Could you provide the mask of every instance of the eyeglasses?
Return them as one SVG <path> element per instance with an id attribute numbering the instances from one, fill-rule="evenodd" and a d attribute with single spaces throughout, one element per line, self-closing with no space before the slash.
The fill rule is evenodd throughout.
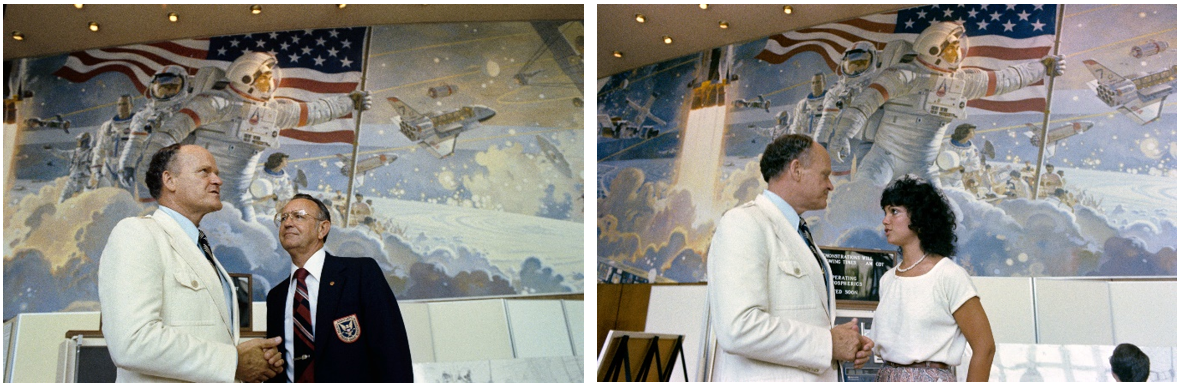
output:
<path id="1" fill-rule="evenodd" d="M 301 209 L 299 210 L 277 214 L 274 218 L 274 222 L 277 227 L 281 227 L 282 223 L 291 217 L 295 219 L 295 222 L 302 223 L 309 219 L 320 219 L 308 214 L 305 210 Z"/>

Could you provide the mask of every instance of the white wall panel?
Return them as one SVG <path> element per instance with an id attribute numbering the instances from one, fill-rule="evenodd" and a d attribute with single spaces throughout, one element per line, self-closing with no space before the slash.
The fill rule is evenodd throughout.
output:
<path id="1" fill-rule="evenodd" d="M 506 300 L 506 308 L 514 351 L 514 358 L 553 357 L 551 356 L 570 356 L 574 355 L 561 300 Z"/>
<path id="2" fill-rule="evenodd" d="M 1113 327 L 1110 309 L 1110 298 L 1107 282 L 1088 280 L 1068 280 L 1048 278 L 1035 278 L 1036 313 L 1038 338 L 1039 344 L 1063 344 L 1108 345 L 1113 343 Z"/>
<path id="3" fill-rule="evenodd" d="M 12 362 L 11 376 L 6 376 L 6 381 L 14 383 L 55 383 L 59 361 L 59 345 L 66 340 L 65 333 L 71 330 L 99 330 L 99 312 L 70 312 L 68 313 L 26 313 L 17 316 L 11 345 L 14 349 L 14 358 L 4 362 Z"/>
<path id="4" fill-rule="evenodd" d="M 689 380 L 695 381 L 698 371 L 698 360 L 705 332 L 706 296 L 706 285 L 653 285 L 651 291 L 645 331 L 651 333 L 684 335 L 683 352 L 687 357 L 686 364 Z M 670 382 L 685 382 L 683 375 L 682 362 L 681 357 L 676 359 Z"/>
<path id="5" fill-rule="evenodd" d="M 1126 282 L 1110 282 L 1110 291 L 1114 329 L 1114 344 L 1130 343 L 1140 347 L 1162 346 L 1177 343 L 1177 286 L 1175 281 L 1128 281 Z"/>
<path id="6" fill-rule="evenodd" d="M 978 292 L 981 303 L 988 317 L 992 330 L 993 337 L 997 343 L 1035 343 L 1036 334 L 1035 319 L 1035 308 L 1033 298 L 1032 278 L 1024 277 L 971 277 Z"/>
<path id="7" fill-rule="evenodd" d="M 399 306 L 406 330 L 412 359 L 414 363 L 427 363 L 436 361 L 433 341 L 431 320 L 429 316 L 428 308 L 428 304 L 422 303 L 406 303 L 400 302 Z"/>
<path id="8" fill-rule="evenodd" d="M 437 362 L 501 359 L 513 358 L 509 332 L 503 300 L 499 299 L 447 302 L 436 302 L 428 304 L 433 344 Z"/>

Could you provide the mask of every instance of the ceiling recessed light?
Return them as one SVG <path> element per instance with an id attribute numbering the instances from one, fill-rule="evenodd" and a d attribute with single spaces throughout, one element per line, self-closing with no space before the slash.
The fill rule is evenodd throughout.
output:
<path id="1" fill-rule="evenodd" d="M 612 55 L 617 58 L 623 58 L 624 54 L 622 52 L 618 51 L 613 51 Z"/>
<path id="2" fill-rule="evenodd" d="M 92 21 L 88 23 L 88 27 L 90 31 L 95 32 L 99 31 L 100 27 L 98 23 Z"/>
<path id="3" fill-rule="evenodd" d="M 704 10 L 708 9 L 708 4 L 699 4 L 699 8 L 703 9 Z"/>
<path id="4" fill-rule="evenodd" d="M 786 6 L 783 7 L 783 12 L 786 14 L 792 14 L 793 12 L 793 10 L 791 6 L 786 5 Z"/>
<path id="5" fill-rule="evenodd" d="M 168 20 L 171 22 L 176 22 L 180 19 L 179 18 L 178 14 L 174 12 L 170 12 L 169 14 L 168 12 Z"/>
<path id="6" fill-rule="evenodd" d="M 23 41 L 24 37 L 22 33 L 18 31 L 12 31 L 11 35 L 13 40 L 19 41 Z"/>
<path id="7" fill-rule="evenodd" d="M 340 9 L 346 8 L 347 4 L 339 4 L 336 6 Z"/>
<path id="8" fill-rule="evenodd" d="M 85 6 L 82 4 L 74 4 L 73 6 L 77 9 L 81 9 Z"/>
<path id="9" fill-rule="evenodd" d="M 635 20 L 639 23 L 643 23 L 646 21 L 646 17 L 644 15 L 640 14 L 636 14 L 635 16 Z"/>
<path id="10" fill-rule="evenodd" d="M 729 23 L 725 21 L 719 21 L 718 26 L 719 24 L 719 28 L 723 29 L 727 29 L 729 27 Z"/>
<path id="11" fill-rule="evenodd" d="M 670 36 L 663 36 L 663 38 L 662 39 L 665 44 L 672 44 L 673 40 Z"/>
<path id="12" fill-rule="evenodd" d="M 261 13 L 263 8 L 259 5 L 251 5 L 250 10 L 251 14 L 253 14 L 257 15 Z"/>

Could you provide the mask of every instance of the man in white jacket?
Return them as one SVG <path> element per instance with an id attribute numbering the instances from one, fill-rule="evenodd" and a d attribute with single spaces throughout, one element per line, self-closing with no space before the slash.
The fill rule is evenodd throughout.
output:
<path id="1" fill-rule="evenodd" d="M 824 209 L 831 189 L 829 157 L 825 149 L 806 135 L 794 134 L 780 137 L 768 146 L 760 161 L 762 174 L 768 183 L 768 189 L 753 200 L 726 212 L 718 224 L 708 255 L 708 297 L 712 326 L 722 352 L 716 356 L 712 381 L 838 381 L 836 361 L 854 361 L 858 368 L 867 361 L 873 345 L 870 339 L 861 335 L 853 321 L 834 327 L 834 293 L 829 271 L 800 215 L 804 211 Z"/>
<path id="2" fill-rule="evenodd" d="M 239 320 L 236 293 L 225 270 L 213 255 L 205 236 L 198 228 L 204 215 L 221 209 L 220 191 L 222 182 L 212 155 L 200 146 L 175 144 L 161 149 L 153 157 L 146 176 L 147 187 L 160 206 L 152 215 L 123 219 L 112 231 L 99 263 L 98 282 L 102 327 L 117 373 L 116 382 L 260 382 L 273 376 L 282 369 L 283 362 L 276 348 L 281 338 L 255 339 L 239 344 Z"/>

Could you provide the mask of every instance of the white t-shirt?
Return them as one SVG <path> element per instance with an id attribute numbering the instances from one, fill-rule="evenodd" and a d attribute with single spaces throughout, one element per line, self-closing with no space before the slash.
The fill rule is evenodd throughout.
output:
<path id="1" fill-rule="evenodd" d="M 882 276 L 880 284 L 880 302 L 875 312 L 869 337 L 875 342 L 875 353 L 885 360 L 899 364 L 909 364 L 928 361 L 959 365 L 967 344 L 967 340 L 957 325 L 952 313 L 977 294 L 967 272 L 950 259 L 943 258 L 926 274 L 915 277 L 899 277 L 894 268 Z"/>

